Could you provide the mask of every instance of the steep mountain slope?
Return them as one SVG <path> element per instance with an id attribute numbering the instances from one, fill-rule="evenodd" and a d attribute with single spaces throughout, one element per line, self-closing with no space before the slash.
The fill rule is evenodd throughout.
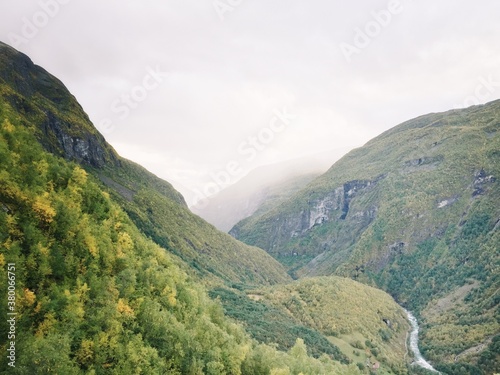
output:
<path id="1" fill-rule="evenodd" d="M 22 124 L 30 128 L 47 151 L 79 163 L 91 173 L 98 176 L 140 229 L 156 243 L 180 257 L 202 276 L 212 280 L 231 283 L 268 284 L 287 281 L 288 277 L 279 263 L 259 249 L 245 245 L 222 233 L 189 211 L 182 196 L 168 184 L 134 163 L 119 157 L 93 126 L 81 107 L 61 82 L 36 65 L 26 56 L 0 42 L 0 100 L 5 101 L 4 112 L 19 118 Z"/>
<path id="2" fill-rule="evenodd" d="M 459 374 L 461 365 L 469 373 L 489 373 L 500 370 L 498 346 L 494 337 L 500 333 L 499 315 L 500 259 L 500 192 L 498 179 L 500 174 L 500 100 L 485 105 L 423 116 L 397 126 L 343 157 L 328 171 L 288 201 L 264 215 L 251 217 L 237 224 L 230 233 L 246 242 L 263 248 L 286 265 L 294 276 L 339 274 L 382 287 L 423 319 L 422 351 L 445 373 Z"/>
<path id="3" fill-rule="evenodd" d="M 224 232 L 228 232 L 235 224 L 258 211 L 265 212 L 273 207 L 283 200 L 293 195 L 304 187 L 315 178 L 326 171 L 329 167 L 320 168 L 304 160 L 277 164 L 257 168 L 239 181 L 213 196 L 209 197 L 190 207 L 193 212 L 206 220 Z"/>
<path id="4" fill-rule="evenodd" d="M 320 360 L 308 356 L 306 347 L 300 339 L 288 352 L 280 352 L 270 346 L 257 344 L 237 325 L 225 317 L 220 305 L 210 299 L 201 284 L 186 273 L 179 264 L 179 260 L 143 236 L 127 215 L 102 187 L 98 180 L 79 166 L 44 151 L 35 139 L 33 126 L 27 126 L 5 102 L 0 101 L 0 241 L 0 312 L 5 319 L 0 325 L 0 350 L 5 354 L 0 357 L 0 372 L 12 374 L 203 374 L 224 375 L 294 373 L 352 375 L 363 374 L 353 365 L 343 365 L 324 355 Z"/>

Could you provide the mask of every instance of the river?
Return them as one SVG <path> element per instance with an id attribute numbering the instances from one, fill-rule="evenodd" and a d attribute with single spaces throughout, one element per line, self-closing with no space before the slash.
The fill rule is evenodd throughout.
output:
<path id="1" fill-rule="evenodd" d="M 418 321 L 410 311 L 405 310 L 406 313 L 411 325 L 412 329 L 410 336 L 410 348 L 414 355 L 415 361 L 414 359 L 414 364 L 433 372 L 440 373 L 435 369 L 433 367 L 430 363 L 425 360 L 420 351 L 418 346 L 419 338 L 419 328 Z"/>

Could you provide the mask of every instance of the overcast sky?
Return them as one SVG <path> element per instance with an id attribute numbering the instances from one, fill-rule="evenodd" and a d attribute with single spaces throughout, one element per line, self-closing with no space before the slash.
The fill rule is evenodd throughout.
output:
<path id="1" fill-rule="evenodd" d="M 30 56 L 34 62 L 61 79 L 80 102 L 94 123 L 121 155 L 138 162 L 175 185 L 192 204 L 193 191 L 213 191 L 214 183 L 221 185 L 235 181 L 257 166 L 329 151 L 357 147 L 383 131 L 419 115 L 491 101 L 500 97 L 500 1 L 430 0 L 360 0 L 353 2 L 329 0 L 148 0 L 84 0 L 0 0 L 0 39 Z"/>

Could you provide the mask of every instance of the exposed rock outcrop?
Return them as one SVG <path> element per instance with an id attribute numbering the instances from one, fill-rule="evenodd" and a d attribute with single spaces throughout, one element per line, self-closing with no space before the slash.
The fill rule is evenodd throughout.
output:
<path id="1" fill-rule="evenodd" d="M 333 236 L 317 245 L 315 255 L 327 250 L 334 244 L 345 243 L 352 241 L 352 236 L 362 233 L 376 217 L 377 207 L 371 206 L 359 209 L 352 210 L 352 203 L 357 197 L 372 190 L 384 176 L 380 176 L 373 180 L 357 180 L 349 181 L 339 186 L 320 198 L 312 199 L 307 202 L 307 207 L 299 211 L 280 216 L 269 222 L 266 229 L 270 233 L 266 243 L 259 243 L 260 246 L 277 255 L 296 255 L 301 253 L 299 248 L 284 248 L 283 244 L 295 238 L 298 242 L 302 238 L 308 236 L 310 232 L 333 221 L 349 222 L 354 228 L 349 232 L 342 232 L 337 236 Z M 236 226 L 229 232 L 233 237 L 238 238 L 240 233 L 240 226 Z"/>
<path id="2" fill-rule="evenodd" d="M 80 136 L 71 135 L 70 131 L 72 124 L 62 120 L 52 113 L 48 111 L 46 120 L 43 125 L 44 138 L 43 136 L 41 142 L 48 151 L 55 153 L 61 153 L 66 159 L 73 160 L 79 163 L 84 163 L 100 169 L 106 164 L 119 165 L 119 160 L 115 153 L 107 145 L 103 137 L 99 134 L 82 133 Z M 50 141 L 55 139 L 56 142 Z"/>
<path id="3" fill-rule="evenodd" d="M 6 94 L 6 98 L 14 108 L 29 121 L 25 124 L 29 126 L 31 122 L 41 124 L 37 136 L 44 147 L 50 152 L 63 156 L 67 159 L 86 164 L 101 169 L 105 164 L 120 165 L 118 156 L 111 146 L 107 144 L 103 136 L 95 129 L 87 115 L 74 97 L 64 85 L 63 83 L 42 68 L 34 64 L 30 58 L 0 41 L 0 81 L 5 83 L 14 90 Z"/>
<path id="4" fill-rule="evenodd" d="M 490 184 L 496 182 L 496 178 L 493 175 L 489 174 L 482 169 L 480 171 L 476 173 L 475 178 L 473 183 L 473 187 L 474 191 L 473 190 L 472 196 L 475 197 L 479 195 L 483 195 L 485 192 L 488 184 Z"/>

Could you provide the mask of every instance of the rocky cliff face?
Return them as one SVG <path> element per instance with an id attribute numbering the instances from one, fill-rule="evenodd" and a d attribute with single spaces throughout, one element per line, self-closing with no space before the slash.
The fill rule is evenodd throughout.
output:
<path id="1" fill-rule="evenodd" d="M 87 164 L 97 168 L 101 168 L 108 164 L 119 165 L 119 160 L 114 152 L 106 146 L 104 138 L 98 134 L 92 134 L 86 133 L 79 135 L 74 135 L 71 130 L 72 124 L 61 120 L 51 112 L 46 112 L 46 121 L 42 124 L 43 134 L 42 143 L 49 152 L 56 153 L 61 153 L 66 159 L 75 161 L 79 163 Z M 56 140 L 52 142 L 46 140 Z"/>
<path id="2" fill-rule="evenodd" d="M 287 244 L 291 241 L 295 244 L 319 231 L 339 221 L 343 226 L 346 221 L 351 227 L 351 231 L 347 237 L 340 233 L 327 236 L 321 241 L 321 245 L 308 253 L 316 255 L 330 249 L 334 244 L 352 242 L 353 233 L 362 233 L 376 217 L 377 205 L 362 207 L 353 203 L 370 194 L 384 176 L 380 176 L 373 180 L 355 180 L 347 182 L 318 197 L 309 199 L 301 210 L 286 213 L 266 222 L 266 228 L 273 234 L 268 238 L 269 242 L 259 244 L 277 256 L 296 256 L 304 253 L 299 246 L 288 247 Z M 247 222 L 243 221 L 231 230 L 230 234 L 237 238 L 241 235 L 241 231 L 246 229 Z"/>
<path id="3" fill-rule="evenodd" d="M 105 164 L 119 165 L 119 159 L 116 153 L 106 142 L 93 126 L 85 113 L 74 97 L 60 81 L 35 64 L 25 55 L 20 53 L 6 44 L 0 42 L 0 82 L 5 83 L 3 96 L 17 112 L 27 119 L 26 126 L 39 123 L 37 136 L 42 144 L 48 151 L 59 155 L 71 160 L 98 168 L 102 168 Z"/>
<path id="4" fill-rule="evenodd" d="M 308 211 L 309 223 L 306 227 L 301 230 L 300 234 L 302 234 L 316 226 L 321 225 L 333 219 L 345 220 L 349 214 L 351 201 L 358 195 L 363 193 L 368 188 L 376 183 L 376 181 L 362 181 L 356 180 L 354 181 L 350 181 L 337 188 L 323 198 L 317 199 L 310 203 L 310 210 Z"/>
<path id="5" fill-rule="evenodd" d="M 304 273 L 327 274 L 344 263 L 351 263 L 351 272 L 358 274 L 359 269 L 383 270 L 394 258 L 394 253 L 410 252 L 421 242 L 431 237 L 443 236 L 451 222 L 459 223 L 467 216 L 476 199 L 488 194 L 496 185 L 495 161 L 499 157 L 494 145 L 498 138 L 500 101 L 484 107 L 424 116 L 400 125 L 347 155 L 307 188 L 271 212 L 241 221 L 230 232 L 234 237 L 263 248 L 275 256 L 307 256 L 292 263 L 312 262 L 304 268 Z"/>

